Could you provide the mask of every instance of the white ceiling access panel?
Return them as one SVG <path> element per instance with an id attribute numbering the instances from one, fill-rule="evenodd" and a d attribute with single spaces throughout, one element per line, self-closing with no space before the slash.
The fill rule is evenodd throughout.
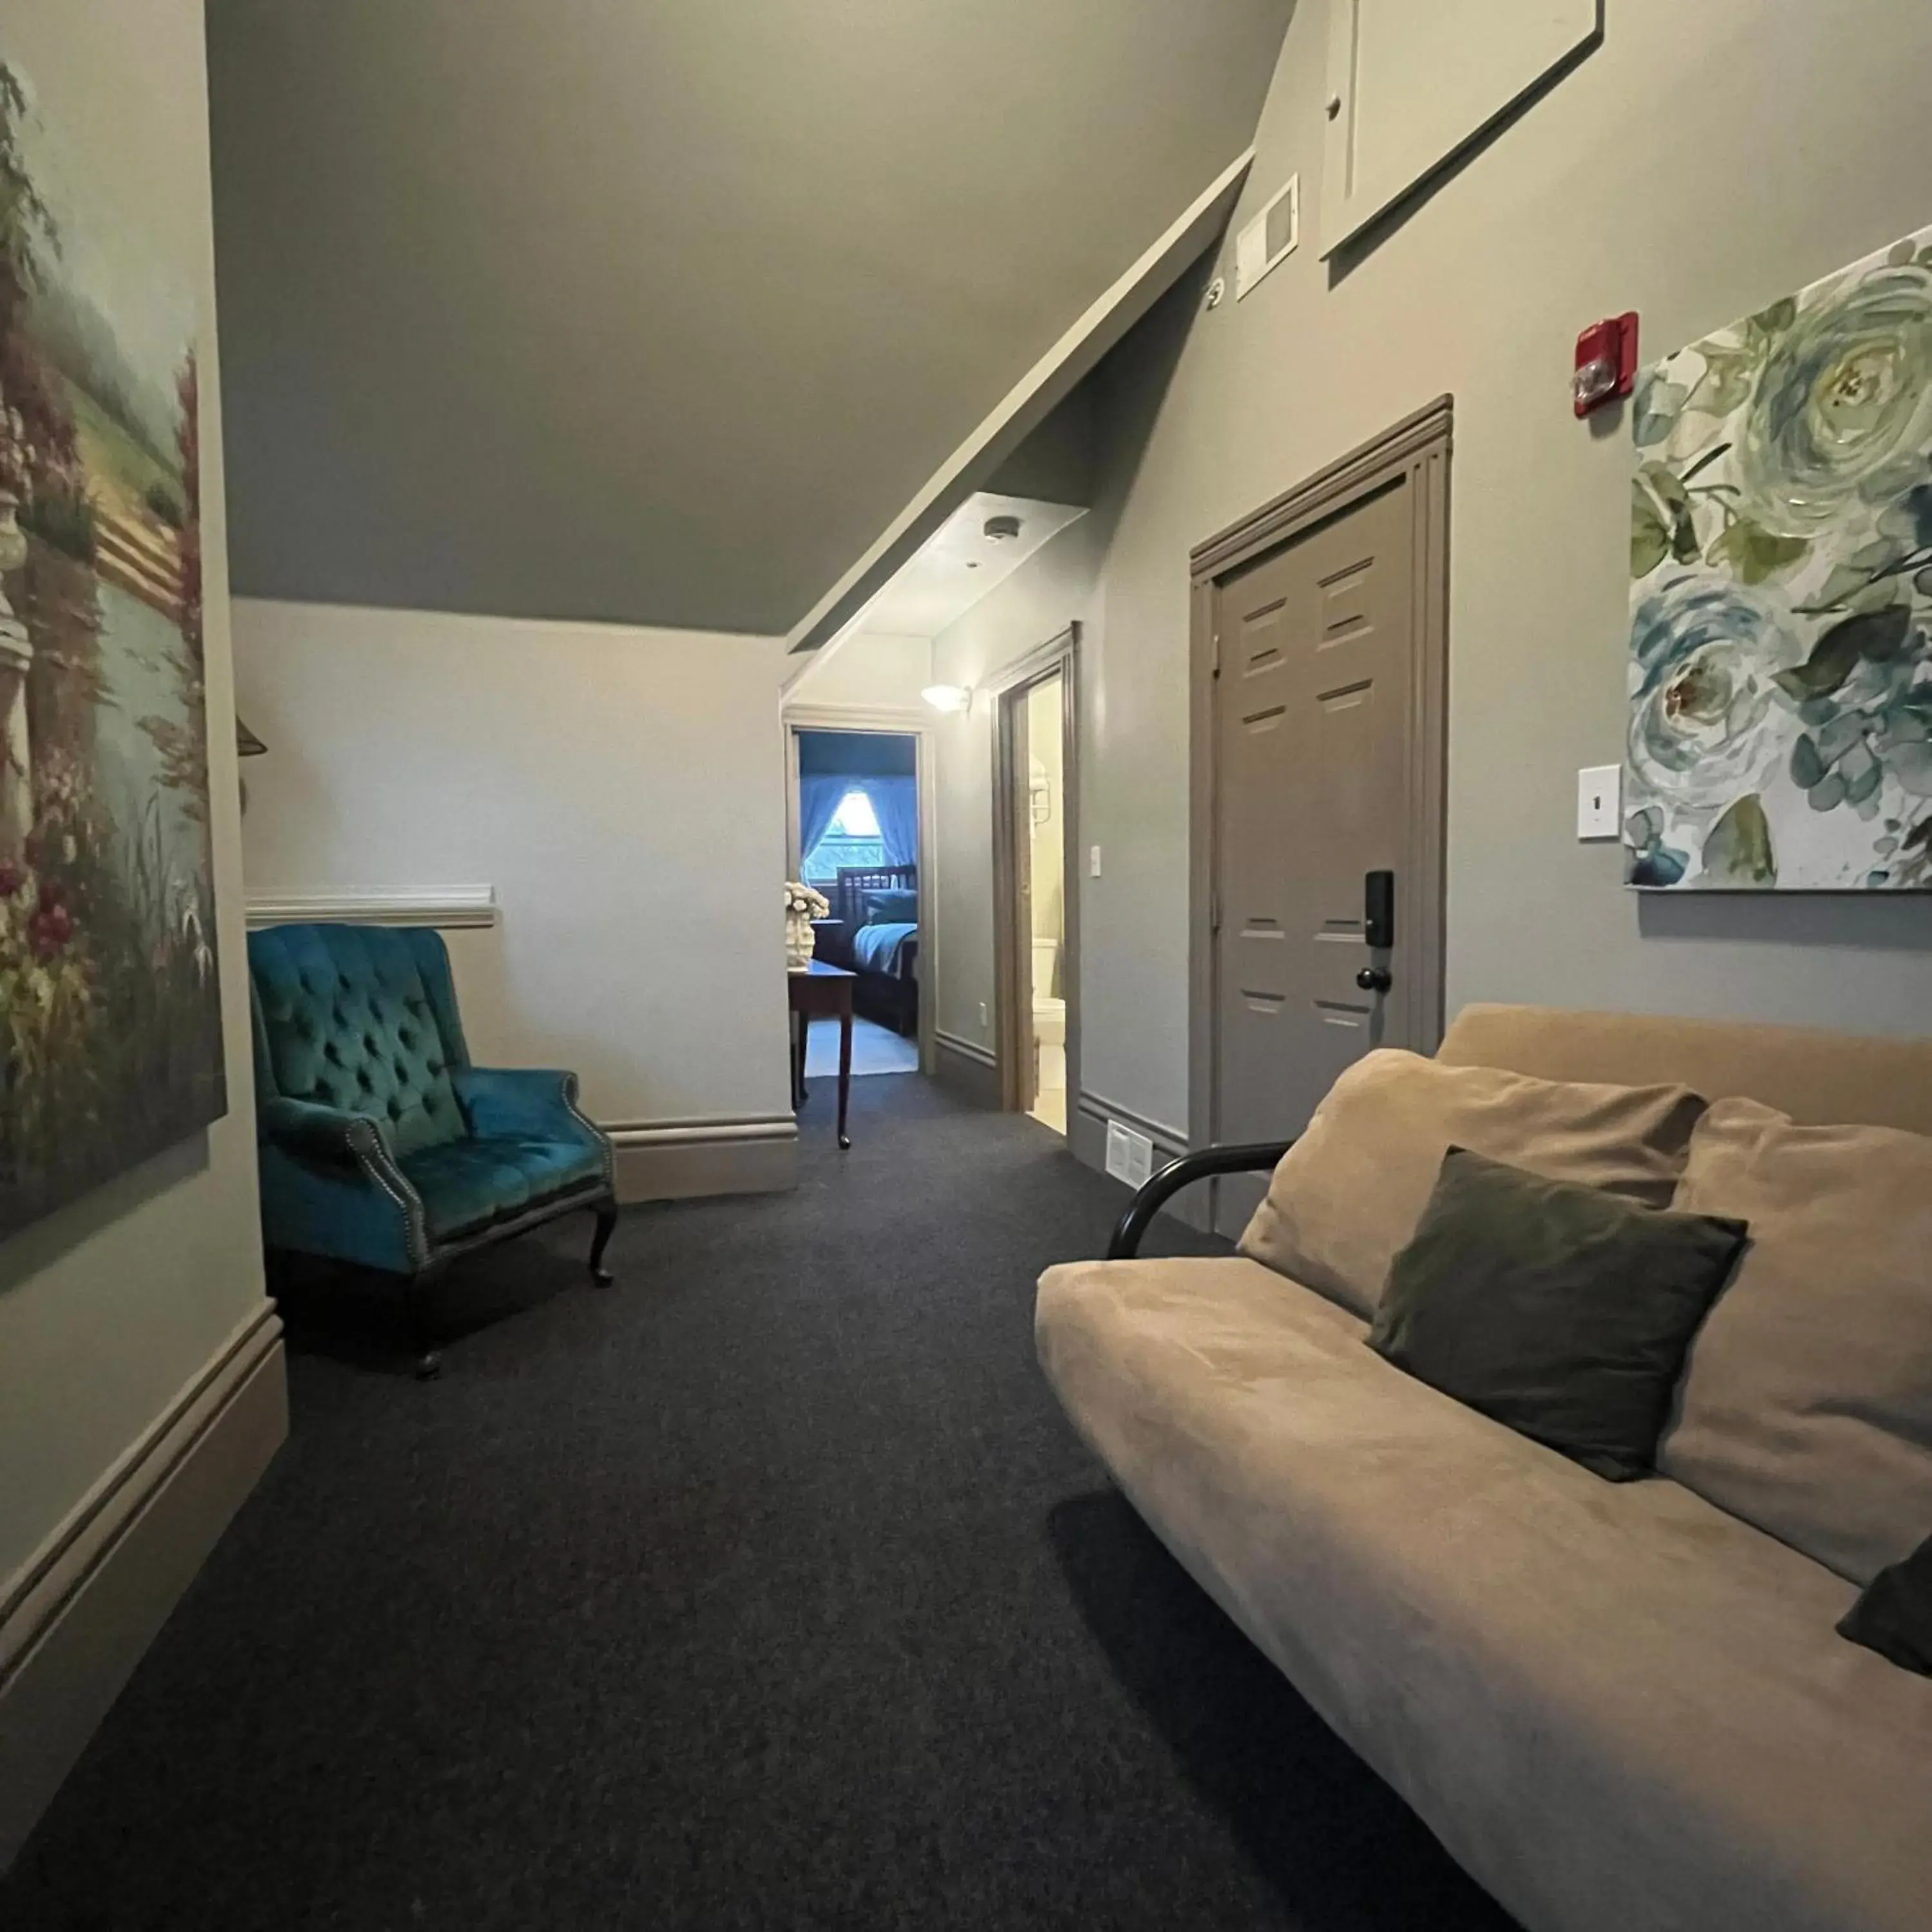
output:
<path id="1" fill-rule="evenodd" d="M 1330 0 L 1327 117 L 1321 211 L 1322 252 L 1324 259 L 1458 154 L 1559 67 L 1602 36 L 1604 0 Z"/>

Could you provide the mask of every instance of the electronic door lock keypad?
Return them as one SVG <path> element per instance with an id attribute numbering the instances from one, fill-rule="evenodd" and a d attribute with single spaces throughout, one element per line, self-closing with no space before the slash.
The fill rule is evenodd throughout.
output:
<path id="1" fill-rule="evenodd" d="M 1372 950 L 1387 950 L 1394 945 L 1395 874 L 1392 870 L 1373 870 L 1364 874 L 1364 942 Z"/>

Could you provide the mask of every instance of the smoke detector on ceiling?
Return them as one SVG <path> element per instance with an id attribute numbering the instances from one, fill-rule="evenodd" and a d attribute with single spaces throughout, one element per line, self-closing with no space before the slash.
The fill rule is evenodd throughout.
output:
<path id="1" fill-rule="evenodd" d="M 990 542 L 1004 542 L 1016 539 L 1021 533 L 1022 520 L 1018 516 L 1011 514 L 999 514 L 987 518 L 982 526 L 982 534 Z"/>

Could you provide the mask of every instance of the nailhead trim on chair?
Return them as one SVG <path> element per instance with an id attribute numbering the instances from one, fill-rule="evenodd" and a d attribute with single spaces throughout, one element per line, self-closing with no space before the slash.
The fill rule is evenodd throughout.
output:
<path id="1" fill-rule="evenodd" d="M 404 1214 L 407 1258 L 418 1270 L 428 1265 L 429 1252 L 425 1212 L 419 1195 L 392 1160 L 379 1124 L 366 1116 L 358 1120 L 349 1131 L 350 1148 L 367 1174 L 395 1203 Z"/>
<path id="2" fill-rule="evenodd" d="M 596 1136 L 602 1148 L 604 1176 L 606 1185 L 614 1192 L 614 1147 L 609 1136 L 584 1113 L 577 1102 L 580 1084 L 574 1071 L 566 1071 L 564 1076 L 562 1096 L 566 1108 L 578 1121 Z"/>

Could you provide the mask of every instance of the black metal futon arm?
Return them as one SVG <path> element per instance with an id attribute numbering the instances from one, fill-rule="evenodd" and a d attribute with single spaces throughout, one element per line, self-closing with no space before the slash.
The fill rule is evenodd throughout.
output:
<path id="1" fill-rule="evenodd" d="M 1286 1141 L 1212 1147 L 1183 1156 L 1166 1164 L 1136 1192 L 1114 1231 L 1106 1256 L 1109 1261 L 1136 1258 L 1142 1238 L 1159 1210 L 1174 1193 L 1198 1180 L 1226 1174 L 1271 1170 L 1294 1143 Z"/>

